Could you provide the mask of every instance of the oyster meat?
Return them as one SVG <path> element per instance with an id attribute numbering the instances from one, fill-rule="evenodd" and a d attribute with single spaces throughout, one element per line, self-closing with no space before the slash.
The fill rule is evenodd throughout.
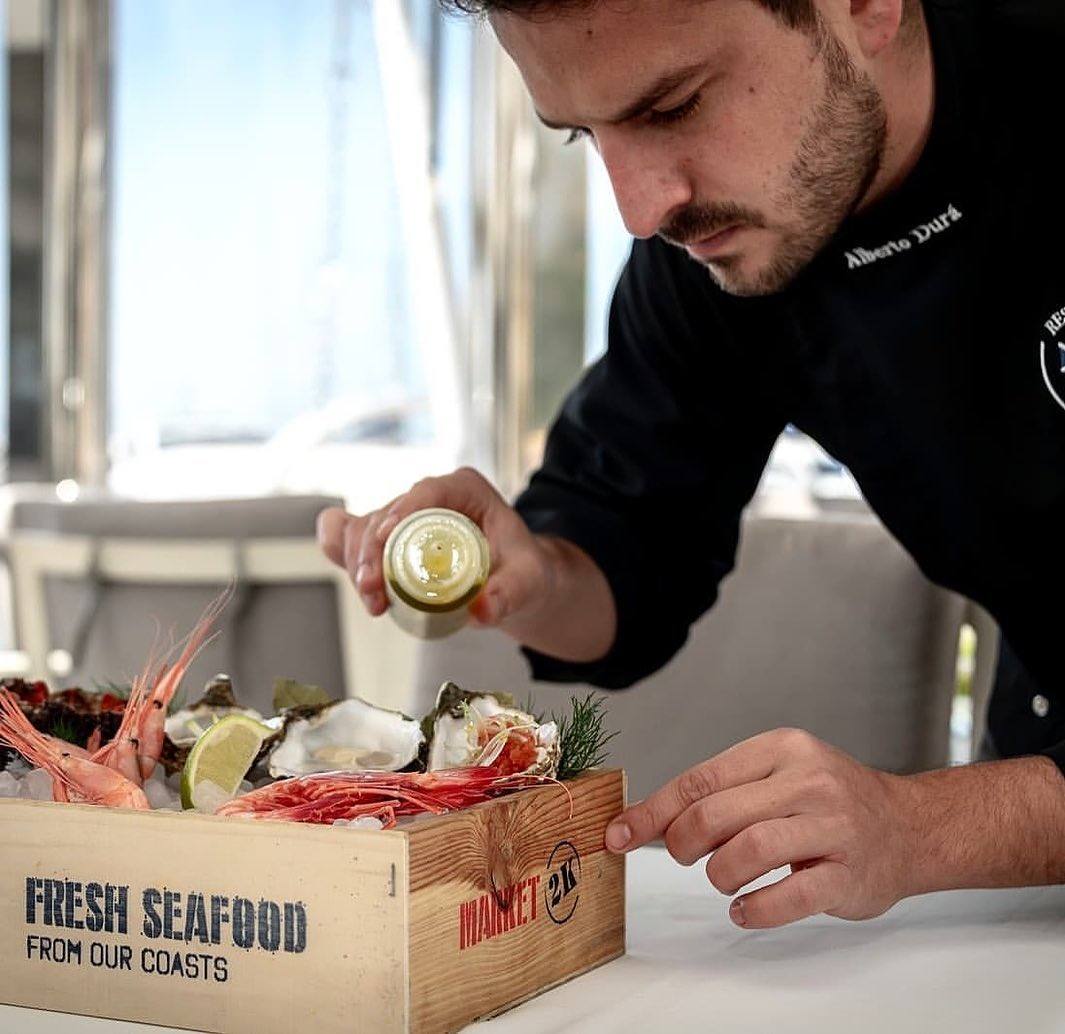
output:
<path id="1" fill-rule="evenodd" d="M 276 777 L 305 775 L 317 772 L 371 770 L 397 771 L 406 767 L 417 758 L 424 739 L 419 723 L 398 712 L 380 708 L 358 697 L 351 697 L 314 708 L 302 708 L 290 714 L 277 744 L 269 757 L 269 774 Z"/>
<path id="2" fill-rule="evenodd" d="M 478 765 L 495 765 L 505 774 L 519 773 L 552 777 L 556 774 L 560 753 L 560 743 L 557 725 L 553 722 L 538 723 L 536 717 L 519 709 L 508 693 L 471 693 L 450 682 L 445 682 L 439 691 L 435 709 L 424 719 L 423 728 L 429 740 L 427 769 L 433 770 Z"/>

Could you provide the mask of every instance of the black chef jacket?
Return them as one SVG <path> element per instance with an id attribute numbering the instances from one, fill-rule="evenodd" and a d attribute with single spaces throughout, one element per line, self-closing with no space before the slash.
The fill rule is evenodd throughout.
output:
<path id="1" fill-rule="evenodd" d="M 997 619 L 1004 639 L 987 725 L 1000 755 L 1046 754 L 1065 772 L 1065 363 L 1065 75 L 1065 4 L 1060 0 L 925 0 L 935 63 L 936 103 L 930 138 L 912 174 L 893 195 L 851 219 L 786 290 L 761 299 L 728 297 L 684 251 L 657 239 L 635 242 L 611 304 L 607 351 L 569 395 L 548 436 L 544 461 L 515 505 L 532 530 L 568 538 L 588 552 L 606 574 L 616 601 L 619 628 L 610 654 L 594 664 L 567 663 L 526 649 L 536 678 L 622 688 L 657 670 L 679 649 L 735 561 L 740 513 L 755 491 L 772 446 L 786 424 L 795 424 L 851 469 L 872 508 L 932 580 L 981 603 Z M 680 526 L 689 530 L 682 555 L 673 552 Z"/>

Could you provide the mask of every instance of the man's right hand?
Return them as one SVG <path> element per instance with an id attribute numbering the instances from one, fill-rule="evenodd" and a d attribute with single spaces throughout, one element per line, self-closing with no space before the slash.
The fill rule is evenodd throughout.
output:
<path id="1" fill-rule="evenodd" d="M 583 551 L 565 540 L 533 534 L 509 504 L 483 476 L 471 468 L 461 468 L 449 475 L 424 479 L 382 508 L 357 517 L 339 508 L 326 509 L 318 516 L 317 533 L 322 548 L 329 560 L 346 569 L 370 615 L 379 616 L 389 609 L 383 579 L 383 547 L 393 528 L 408 515 L 424 508 L 443 507 L 461 512 L 472 519 L 484 532 L 490 547 L 491 571 L 484 589 L 469 609 L 476 625 L 499 627 L 522 643 L 565 660 L 593 660 L 605 654 L 613 640 L 615 621 L 612 595 L 603 573 Z"/>
<path id="2" fill-rule="evenodd" d="M 387 610 L 382 561 L 384 543 L 397 524 L 410 514 L 426 508 L 445 507 L 467 515 L 482 529 L 490 545 L 491 574 L 472 611 L 477 621 L 491 626 L 536 604 L 550 593 L 550 570 L 545 556 L 525 524 L 499 493 L 483 476 L 471 468 L 462 468 L 447 476 L 426 478 L 382 508 L 362 516 L 353 516 L 338 508 L 326 509 L 318 517 L 318 538 L 327 557 L 348 571 L 369 613 L 376 617 Z"/>

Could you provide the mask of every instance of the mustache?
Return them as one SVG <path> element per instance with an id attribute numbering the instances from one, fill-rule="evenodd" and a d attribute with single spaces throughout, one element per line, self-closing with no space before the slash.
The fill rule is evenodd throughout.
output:
<path id="1" fill-rule="evenodd" d="M 683 247 L 696 243 L 734 225 L 742 224 L 763 229 L 766 225 L 765 219 L 759 212 L 731 202 L 715 203 L 698 203 L 687 206 L 671 218 L 669 222 L 658 230 L 658 235 L 670 243 Z"/>

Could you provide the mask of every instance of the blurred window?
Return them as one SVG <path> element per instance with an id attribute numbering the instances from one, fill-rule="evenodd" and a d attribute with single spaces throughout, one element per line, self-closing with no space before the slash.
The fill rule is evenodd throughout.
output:
<path id="1" fill-rule="evenodd" d="M 593 150 L 583 145 L 562 146 L 566 134 L 548 130 L 537 121 L 534 125 L 537 158 L 533 178 L 534 201 L 530 226 L 533 276 L 533 312 L 531 401 L 523 451 L 529 468 L 539 462 L 545 434 L 565 396 L 587 366 L 605 352 L 608 309 L 616 282 L 633 243 L 618 214 L 608 176 Z"/>
<path id="2" fill-rule="evenodd" d="M 434 5 L 360 0 L 116 0 L 114 25 L 113 208 L 109 439 L 112 487 L 139 495 L 236 494 L 276 491 L 339 491 L 354 504 L 378 502 L 416 476 L 450 465 L 460 435 L 461 408 L 453 404 L 457 382 L 456 321 L 462 317 L 462 279 L 444 275 L 470 248 L 468 152 L 460 154 L 470 106 L 470 26 L 438 15 Z M 434 123 L 449 127 L 439 146 L 432 146 Z"/>
<path id="3" fill-rule="evenodd" d="M 10 411 L 9 398 L 11 355 L 10 346 L 9 299 L 10 295 L 9 258 L 11 247 L 8 216 L 9 184 L 9 146 L 10 124 L 7 115 L 9 108 L 8 86 L 10 75 L 10 62 L 6 36 L 7 4 L 0 0 L 0 54 L 4 55 L 5 68 L 0 76 L 0 134 L 0 199 L 0 240 L 8 241 L 8 246 L 0 250 L 0 282 L 8 288 L 0 291 L 0 462 L 5 473 L 8 467 L 10 439 L 9 415 Z"/>
<path id="4" fill-rule="evenodd" d="M 4 68 L 0 80 L 0 128 L 0 197 L 3 201 L 0 205 L 0 240 L 9 241 L 9 246 L 0 250 L 0 282 L 8 287 L 0 292 L 0 463 L 6 471 L 8 461 L 10 437 L 9 422 L 9 394 L 11 357 L 10 346 L 9 302 L 10 290 L 9 265 L 10 244 L 8 214 L 9 184 L 9 147 L 10 123 L 7 117 L 9 106 L 8 86 L 10 75 L 10 65 L 6 29 L 8 13 L 5 1 L 0 0 L 0 54 L 4 55 Z"/>

